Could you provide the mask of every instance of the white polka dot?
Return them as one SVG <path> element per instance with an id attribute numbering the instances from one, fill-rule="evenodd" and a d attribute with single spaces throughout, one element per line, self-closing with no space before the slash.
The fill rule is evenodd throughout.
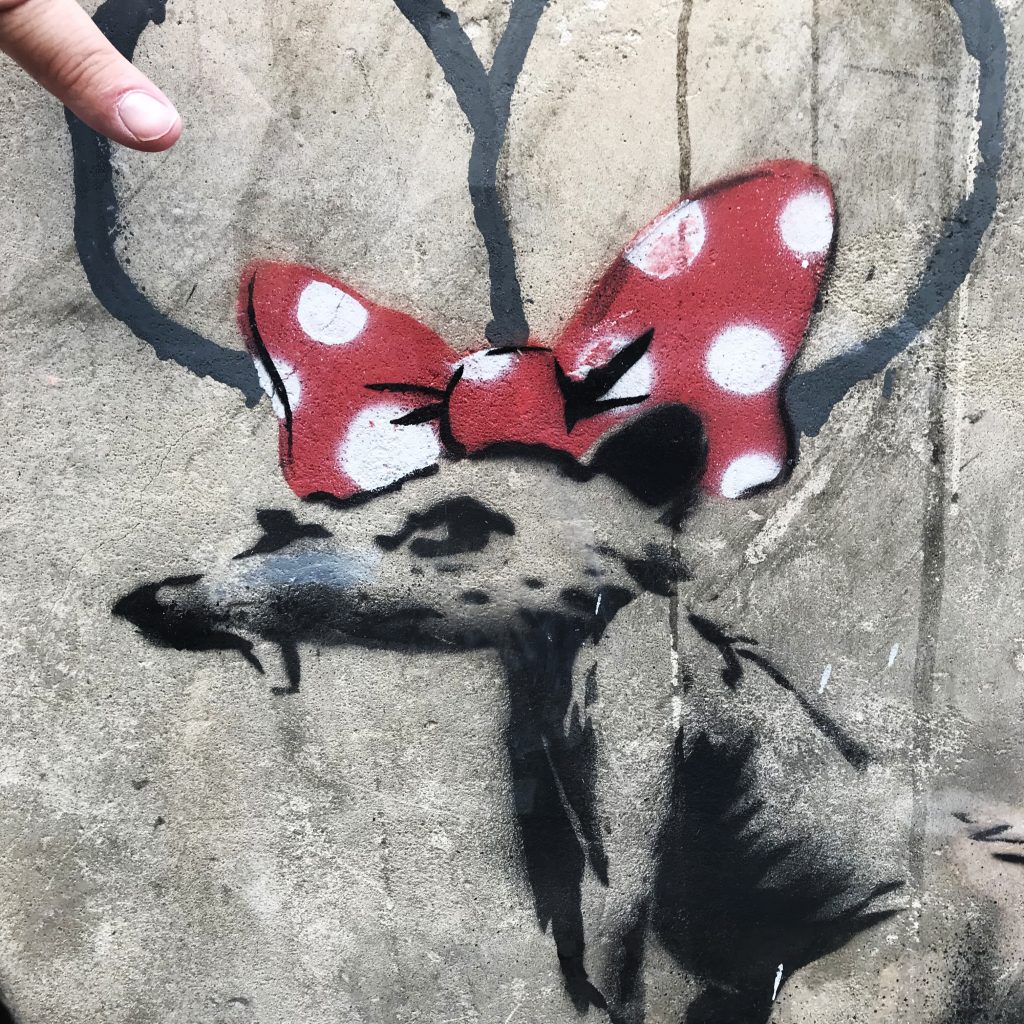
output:
<path id="1" fill-rule="evenodd" d="M 753 395 L 766 391 L 778 381 L 785 367 L 785 354 L 778 340 L 770 332 L 749 324 L 740 324 L 726 328 L 713 341 L 706 356 L 705 367 L 710 378 L 721 388 L 734 394 Z"/>
<path id="2" fill-rule="evenodd" d="M 463 359 L 459 364 L 463 369 L 463 379 L 470 381 L 489 381 L 497 379 L 504 375 L 512 366 L 515 360 L 515 355 L 511 353 L 494 354 L 490 351 L 480 351 L 472 354 Z"/>
<path id="3" fill-rule="evenodd" d="M 796 196 L 787 203 L 779 218 L 779 229 L 782 239 L 791 251 L 799 256 L 820 255 L 828 251 L 833 235 L 833 216 L 831 203 L 827 195 L 820 191 L 812 191 Z"/>
<path id="4" fill-rule="evenodd" d="M 646 352 L 602 395 L 597 396 L 601 399 L 645 398 L 654 386 L 654 362 L 650 352 Z M 602 366 L 636 339 L 628 334 L 612 334 L 592 340 L 583 350 L 569 376 L 576 380 L 584 380 L 592 369 Z"/>
<path id="5" fill-rule="evenodd" d="M 440 455 L 440 444 L 435 427 L 429 423 L 402 426 L 392 422 L 412 411 L 412 407 L 386 403 L 366 407 L 353 420 L 338 449 L 338 458 L 341 468 L 358 487 L 367 491 L 381 489 L 435 463 Z"/>
<path id="6" fill-rule="evenodd" d="M 368 319 L 368 312 L 357 300 L 340 289 L 323 282 L 312 282 L 305 288 L 300 297 L 296 311 L 299 324 L 308 336 L 314 340 L 327 345 L 341 345 L 351 342 L 361 333 Z"/>
<path id="7" fill-rule="evenodd" d="M 774 456 L 757 452 L 743 455 L 731 462 L 723 475 L 720 489 L 723 496 L 729 498 L 736 498 L 752 488 L 774 481 L 782 471 L 782 465 Z"/>
<path id="8" fill-rule="evenodd" d="M 635 240 L 625 252 L 625 259 L 650 277 L 664 280 L 684 270 L 692 264 L 701 252 L 706 238 L 706 225 L 703 210 L 698 201 L 686 201 L 660 217 Z"/>
<path id="9" fill-rule="evenodd" d="M 274 359 L 273 363 L 285 389 L 289 407 L 293 414 L 298 408 L 302 391 L 301 380 L 293 366 L 281 359 Z M 269 397 L 275 413 L 280 420 L 285 420 L 285 408 L 278 395 L 272 378 L 262 359 L 254 358 L 254 363 L 260 384 Z"/>

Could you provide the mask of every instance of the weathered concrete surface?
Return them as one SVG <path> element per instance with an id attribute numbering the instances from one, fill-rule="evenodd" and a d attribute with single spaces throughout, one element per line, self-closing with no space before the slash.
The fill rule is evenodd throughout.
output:
<path id="1" fill-rule="evenodd" d="M 585 543 L 643 537 L 655 527 L 603 481 L 577 487 L 540 468 L 469 462 L 345 514 L 300 506 L 279 475 L 275 417 L 221 385 L 160 361 L 95 302 L 73 251 L 70 148 L 59 109 L 4 66 L 0 214 L 3 462 L 2 682 L 7 712 L 2 764 L 0 984 L 23 1022 L 571 1022 L 551 939 L 539 930 L 522 866 L 502 741 L 508 702 L 497 656 L 487 651 L 416 655 L 352 647 L 305 651 L 301 695 L 272 696 L 283 676 L 274 649 L 261 650 L 267 678 L 228 652 L 197 654 L 149 646 L 110 608 L 144 581 L 208 570 L 254 542 L 256 508 L 292 508 L 358 548 L 433 497 L 470 492 L 515 516 L 522 561 L 555 578 L 570 572 Z M 597 665 L 598 788 L 613 884 L 583 883 L 589 966 L 596 980 L 652 871 L 652 846 L 667 804 L 674 707 L 687 737 L 754 735 L 763 828 L 819 845 L 822 860 L 854 854 L 873 881 L 905 880 L 886 905 L 902 911 L 785 981 L 771 1019 L 802 1024 L 897 1019 L 945 1024 L 1020 1020 L 1023 867 L 991 856 L 1022 849 L 970 841 L 971 834 L 1006 823 L 1024 838 L 1024 642 L 1020 508 L 1024 374 L 1019 355 L 1023 9 L 1000 3 L 1010 53 L 998 211 L 965 286 L 906 353 L 839 403 L 784 487 L 741 503 L 701 505 L 678 541 L 694 575 L 674 602 L 647 594 L 622 611 L 576 671 Z M 946 2 L 555 0 L 544 14 L 516 92 L 501 173 L 530 321 L 548 339 L 630 234 L 685 190 L 773 156 L 815 160 L 834 180 L 841 222 L 835 267 L 802 359 L 809 369 L 893 323 L 974 175 L 978 65 L 966 52 L 956 13 Z M 240 267 L 268 255 L 321 266 L 377 300 L 420 317 L 458 347 L 480 344 L 487 319 L 487 268 L 465 184 L 471 134 L 424 43 L 391 3 L 230 3 L 170 3 L 167 23 L 144 34 L 137 59 L 185 110 L 189 133 L 167 157 L 117 156 L 126 261 L 156 307 L 223 345 L 240 347 L 233 310 Z M 720 658 L 680 626 L 690 609 L 758 642 L 808 696 L 832 666 L 821 702 L 873 755 L 866 774 L 851 773 L 780 690 L 756 672 L 734 697 L 717 692 Z M 646 1020 L 677 1022 L 699 990 L 653 936 L 647 947 Z M 508 18 L 500 3 L 454 5 L 486 63 Z M 513 573 L 499 562 L 482 567 L 476 585 L 499 593 Z M 678 665 L 702 684 L 683 687 Z"/>

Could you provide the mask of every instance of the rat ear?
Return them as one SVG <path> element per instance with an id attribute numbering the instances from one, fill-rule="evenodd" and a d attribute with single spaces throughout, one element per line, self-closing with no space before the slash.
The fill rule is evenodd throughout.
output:
<path id="1" fill-rule="evenodd" d="M 589 464 L 591 469 L 609 476 L 627 488 L 634 497 L 650 506 L 662 506 L 670 503 L 676 512 L 684 510 L 696 495 L 707 462 L 708 442 L 701 419 L 688 405 L 669 402 L 636 416 L 600 444 Z"/>

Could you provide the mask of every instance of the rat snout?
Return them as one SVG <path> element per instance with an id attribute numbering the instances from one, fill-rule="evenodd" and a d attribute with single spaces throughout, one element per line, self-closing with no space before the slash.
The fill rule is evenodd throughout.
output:
<path id="1" fill-rule="evenodd" d="M 145 638 L 156 645 L 191 651 L 236 650 L 262 673 L 262 666 L 253 651 L 253 643 L 223 627 L 229 616 L 216 614 L 202 598 L 205 577 L 200 575 L 174 577 L 142 585 L 119 599 L 113 609 L 114 614 L 132 623 Z"/>

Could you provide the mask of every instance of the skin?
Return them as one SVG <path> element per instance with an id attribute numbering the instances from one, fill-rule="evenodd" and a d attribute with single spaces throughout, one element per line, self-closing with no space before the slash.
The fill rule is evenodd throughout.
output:
<path id="1" fill-rule="evenodd" d="M 88 125 L 117 143 L 139 150 L 157 152 L 170 149 L 182 134 L 182 121 L 170 100 L 144 75 L 114 49 L 75 0 L 0 0 L 0 48 Z"/>

